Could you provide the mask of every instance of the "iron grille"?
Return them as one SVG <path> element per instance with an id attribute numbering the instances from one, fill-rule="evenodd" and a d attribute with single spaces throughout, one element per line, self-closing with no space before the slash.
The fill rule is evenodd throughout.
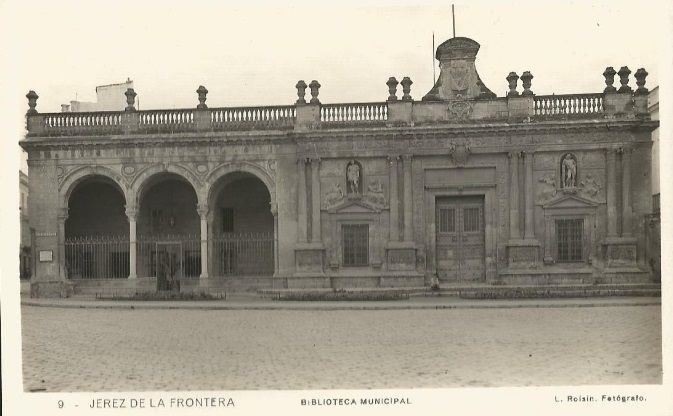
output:
<path id="1" fill-rule="evenodd" d="M 583 219 L 560 219 L 556 221 L 556 229 L 558 256 L 557 257 L 559 262 L 578 262 L 582 261 L 583 245 Z"/>
<path id="2" fill-rule="evenodd" d="M 439 228 L 440 232 L 445 233 L 451 233 L 455 232 L 455 209 L 451 208 L 441 208 L 439 211 Z"/>
<path id="3" fill-rule="evenodd" d="M 129 244 L 128 237 L 122 236 L 85 236 L 66 239 L 64 245 L 66 271 L 68 278 L 75 279 L 127 278 L 129 274 Z"/>
<path id="4" fill-rule="evenodd" d="M 222 219 L 222 233 L 230 233 L 234 232 L 234 212 L 233 208 L 227 207 L 221 209 Z"/>
<path id="5" fill-rule="evenodd" d="M 477 207 L 471 207 L 463 209 L 463 231 L 468 232 L 477 232 L 481 230 L 481 222 L 480 209 Z"/>
<path id="6" fill-rule="evenodd" d="M 342 226 L 343 262 L 344 266 L 364 266 L 368 265 L 368 224 L 346 224 Z"/>
<path id="7" fill-rule="evenodd" d="M 274 270 L 274 248 L 273 233 L 224 233 L 214 237 L 213 243 L 215 258 L 215 275 L 228 276 L 268 276 L 273 274 Z"/>

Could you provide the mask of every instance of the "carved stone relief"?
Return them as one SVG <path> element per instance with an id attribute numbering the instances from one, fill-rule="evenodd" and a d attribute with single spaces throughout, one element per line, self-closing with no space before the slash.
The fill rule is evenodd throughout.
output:
<path id="1" fill-rule="evenodd" d="M 343 202 L 345 195 L 339 181 L 332 182 L 332 186 L 327 189 L 323 197 L 323 203 L 322 205 L 323 209 L 328 210 L 335 206 L 339 205 Z"/>
<path id="2" fill-rule="evenodd" d="M 541 185 L 539 187 L 538 198 L 537 196 L 538 203 L 543 204 L 553 199 L 557 194 L 556 179 L 556 175 L 552 174 L 548 174 L 538 180 Z"/>
<path id="3" fill-rule="evenodd" d="M 454 162 L 457 166 L 461 166 L 466 163 L 471 152 L 470 147 L 463 144 L 455 145 L 451 144 L 449 148 L 449 153 Z"/>
<path id="4" fill-rule="evenodd" d="M 447 109 L 448 120 L 465 120 L 469 119 L 471 115 L 473 110 L 473 104 L 469 101 L 459 100 L 455 100 L 449 102 Z"/>
<path id="5" fill-rule="evenodd" d="M 379 210 L 386 206 L 386 200 L 384 191 L 383 186 L 380 179 L 378 179 L 369 183 L 368 187 L 363 199 L 370 205 L 374 207 Z"/>
<path id="6" fill-rule="evenodd" d="M 601 189 L 600 183 L 591 175 L 587 174 L 584 179 L 580 183 L 580 195 L 589 199 L 595 199 Z"/>

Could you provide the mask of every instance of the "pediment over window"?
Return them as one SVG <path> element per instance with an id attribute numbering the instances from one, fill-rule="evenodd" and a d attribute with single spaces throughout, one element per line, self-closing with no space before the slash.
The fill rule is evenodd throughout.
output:
<path id="1" fill-rule="evenodd" d="M 329 209 L 329 213 L 376 213 L 380 212 L 380 210 L 361 199 L 352 199 L 348 198 L 350 199 L 345 199 L 342 203 L 335 206 Z"/>
<path id="2" fill-rule="evenodd" d="M 543 205 L 543 209 L 555 209 L 578 208 L 593 208 L 597 206 L 597 203 L 579 196 L 572 194 L 565 194 Z"/>

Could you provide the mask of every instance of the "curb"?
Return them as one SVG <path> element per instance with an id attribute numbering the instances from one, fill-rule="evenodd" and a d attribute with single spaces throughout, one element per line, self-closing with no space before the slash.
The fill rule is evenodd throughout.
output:
<path id="1" fill-rule="evenodd" d="M 21 306 L 27 306 L 68 309 L 106 309 L 129 310 L 245 310 L 259 311 L 270 310 L 315 311 L 368 310 L 442 310 L 465 309 L 512 309 L 535 308 L 564 308 L 635 306 L 661 306 L 661 300 L 649 300 L 622 302 L 596 302 L 548 303 L 544 302 L 508 304 L 504 302 L 492 304 L 478 302 L 460 303 L 444 303 L 395 305 L 391 304 L 383 305 L 364 305 L 352 304 L 336 305 L 332 304 L 326 305 L 275 304 L 269 303 L 258 305 L 243 304 L 235 305 L 206 305 L 186 304 L 182 305 L 153 303 L 110 303 L 106 302 L 101 304 L 85 303 L 38 302 L 27 300 L 21 302 Z"/>

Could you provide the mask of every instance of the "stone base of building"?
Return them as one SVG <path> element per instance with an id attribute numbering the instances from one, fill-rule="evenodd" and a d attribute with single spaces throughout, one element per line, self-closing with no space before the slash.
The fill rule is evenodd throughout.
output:
<path id="1" fill-rule="evenodd" d="M 531 239 L 525 240 L 510 240 L 507 245 L 507 249 L 508 267 L 511 269 L 524 269 L 537 268 L 540 264 L 540 245 L 539 241 Z"/>
<path id="2" fill-rule="evenodd" d="M 603 244 L 604 254 L 606 261 L 606 267 L 610 269 L 632 268 L 636 268 L 637 250 L 636 241 L 634 238 L 615 237 L 611 238 L 606 238 Z"/>
<path id="3" fill-rule="evenodd" d="M 30 283 L 30 298 L 66 298 L 71 297 L 74 293 L 75 284 L 70 281 L 65 281 L 60 280 L 56 281 L 38 281 Z"/>
<path id="4" fill-rule="evenodd" d="M 547 267 L 536 270 L 521 270 L 511 269 L 501 272 L 498 279 L 498 284 L 503 285 L 538 285 L 542 286 L 547 285 L 599 284 L 622 284 L 653 283 L 653 278 L 652 273 L 635 268 L 629 269 L 609 269 L 599 270 L 589 267 L 574 269 L 554 267 Z"/>

